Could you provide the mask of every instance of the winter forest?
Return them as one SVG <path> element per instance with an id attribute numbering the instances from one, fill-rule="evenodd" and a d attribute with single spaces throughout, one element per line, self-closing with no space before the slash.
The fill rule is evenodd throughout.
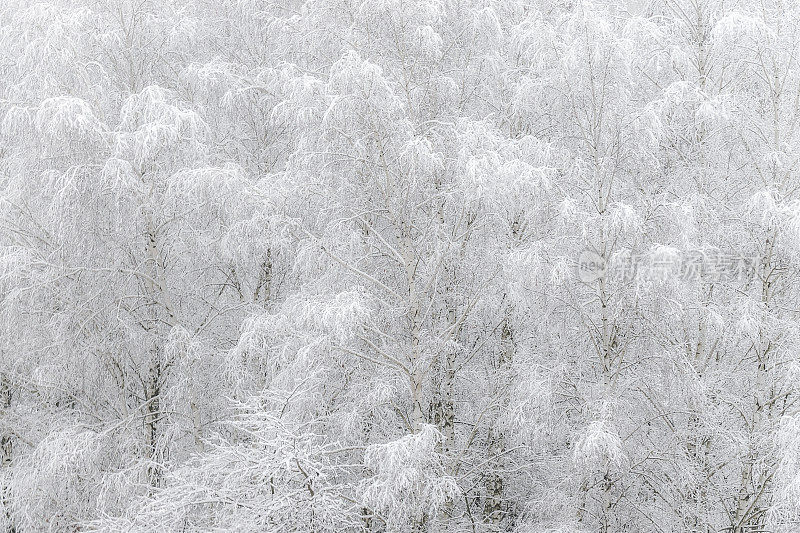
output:
<path id="1" fill-rule="evenodd" d="M 0 0 L 0 532 L 485 533 L 798 533 L 800 520 L 800 0 Z"/>

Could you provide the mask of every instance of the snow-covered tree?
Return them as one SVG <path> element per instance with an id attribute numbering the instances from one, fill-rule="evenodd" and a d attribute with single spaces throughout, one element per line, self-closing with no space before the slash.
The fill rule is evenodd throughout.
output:
<path id="1" fill-rule="evenodd" d="M 484 0 L 8 0 L 0 5 L 0 525 L 7 532 L 71 531 L 626 532 L 794 532 L 800 513 L 798 425 L 798 162 L 800 9 L 791 2 L 720 0 Z"/>

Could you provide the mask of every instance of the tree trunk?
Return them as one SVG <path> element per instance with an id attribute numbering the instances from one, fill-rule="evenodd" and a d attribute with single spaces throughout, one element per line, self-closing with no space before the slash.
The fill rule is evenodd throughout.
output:
<path id="1" fill-rule="evenodd" d="M 9 486 L 0 487 L 2 498 L 2 503 L 5 515 L 5 522 L 6 524 L 5 533 L 16 533 L 17 529 L 11 511 L 11 507 L 12 501 Z M 11 434 L 4 434 L 0 436 L 0 468 L 6 469 L 11 466 L 13 455 L 13 442 Z M 12 394 L 10 384 L 4 375 L 0 380 L 0 404 L 5 411 L 11 408 Z"/>
<path id="2" fill-rule="evenodd" d="M 151 364 L 145 391 L 145 414 L 144 418 L 145 450 L 148 456 L 147 477 L 148 484 L 152 487 L 160 487 L 162 475 L 158 450 L 159 423 L 160 411 L 160 391 L 162 375 L 162 366 L 157 354 Z"/>
<path id="3" fill-rule="evenodd" d="M 497 529 L 505 514 L 502 507 L 504 499 L 504 481 L 501 471 L 503 467 L 503 457 L 506 447 L 505 437 L 497 427 L 490 427 L 487 439 L 487 451 L 490 471 L 486 476 L 485 481 L 484 520 Z M 499 387 L 504 390 L 508 383 L 508 377 L 514 357 L 514 348 L 513 330 L 510 319 L 506 316 L 501 333 L 501 343 L 500 356 L 498 362 L 498 373 L 500 377 Z"/>

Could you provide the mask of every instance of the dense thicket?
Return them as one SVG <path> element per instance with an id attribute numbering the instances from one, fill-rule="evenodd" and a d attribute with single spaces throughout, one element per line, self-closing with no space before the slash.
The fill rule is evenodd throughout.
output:
<path id="1" fill-rule="evenodd" d="M 673 532 L 788 533 L 800 530 L 800 195 L 800 4 L 778 0 L 306 0 L 3 0 L 0 7 L 0 529 L 9 533 L 98 531 L 111 532 Z"/>

